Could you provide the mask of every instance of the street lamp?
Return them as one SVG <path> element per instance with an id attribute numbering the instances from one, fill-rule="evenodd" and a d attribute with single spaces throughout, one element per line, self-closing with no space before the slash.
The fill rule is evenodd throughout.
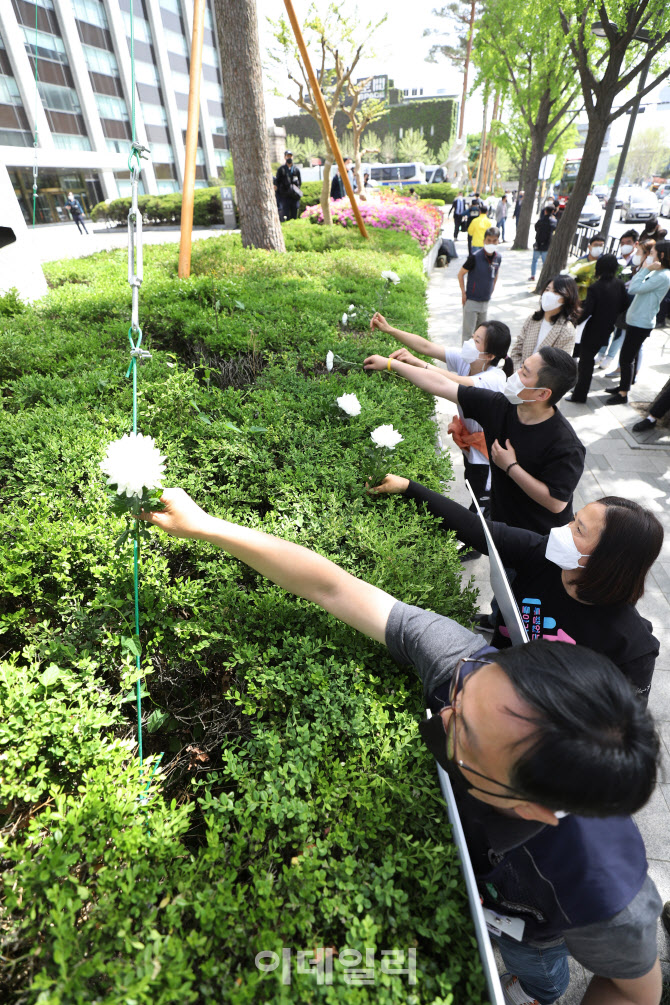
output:
<path id="1" fill-rule="evenodd" d="M 649 67 L 645 67 L 640 74 L 636 98 L 630 110 L 630 118 L 610 194 L 607 203 L 604 218 L 601 227 L 601 234 L 607 239 L 612 221 L 616 202 L 616 198 L 630 144 L 641 99 L 641 94 L 645 86 Z M 607 38 L 605 27 L 602 22 L 594 22 L 591 26 L 592 33 L 600 38 Z M 632 39 L 649 43 L 651 39 L 649 31 L 640 28 Z M 616 31 L 616 25 L 610 22 L 609 27 Z"/>

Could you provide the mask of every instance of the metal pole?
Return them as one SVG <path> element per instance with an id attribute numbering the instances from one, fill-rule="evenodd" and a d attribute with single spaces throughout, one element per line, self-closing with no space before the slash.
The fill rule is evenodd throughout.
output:
<path id="1" fill-rule="evenodd" d="M 190 274 L 194 195 L 197 145 L 199 122 L 200 88 L 204 26 L 205 0 L 194 0 L 194 11 L 190 63 L 190 72 L 188 114 L 185 147 L 185 156 L 181 219 L 181 229 L 178 274 L 179 278 L 188 278 Z"/>
<path id="2" fill-rule="evenodd" d="M 330 119 L 323 96 L 313 69 L 296 15 L 291 0 L 284 0 L 286 9 L 307 74 L 312 95 L 318 106 L 322 121 L 328 140 L 329 144 L 337 162 L 338 168 L 354 213 L 361 234 L 364 238 L 368 238 L 368 234 L 358 206 L 348 174 L 344 166 L 344 162 Z"/>
<path id="3" fill-rule="evenodd" d="M 625 162 L 629 149 L 641 99 L 640 95 L 645 86 L 649 67 L 645 67 L 640 74 L 637 95 L 630 111 L 630 119 L 627 129 L 612 187 L 608 200 L 602 225 L 600 231 L 606 241 L 612 221 L 616 203 L 616 197 L 623 172 Z"/>

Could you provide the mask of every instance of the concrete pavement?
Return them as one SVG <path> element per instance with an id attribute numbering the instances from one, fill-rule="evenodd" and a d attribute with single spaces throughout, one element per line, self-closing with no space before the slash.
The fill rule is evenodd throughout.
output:
<path id="1" fill-rule="evenodd" d="M 667 531 L 663 549 L 648 578 L 646 593 L 638 606 L 641 614 L 650 620 L 662 645 L 650 694 L 650 707 L 657 721 L 663 744 L 661 781 L 648 805 L 637 816 L 637 822 L 646 843 L 650 872 L 664 901 L 670 900 L 670 506 L 670 429 L 659 429 L 642 436 L 631 433 L 630 428 L 642 415 L 633 404 L 649 403 L 670 377 L 670 331 L 654 331 L 645 344 L 642 369 L 629 397 L 632 404 L 605 407 L 602 389 L 613 384 L 597 369 L 587 404 L 579 405 L 563 400 L 560 407 L 587 448 L 585 472 L 575 493 L 575 509 L 606 495 L 622 495 L 641 501 L 655 513 Z M 487 317 L 507 322 L 515 339 L 526 317 L 540 305 L 528 282 L 532 252 L 511 252 L 511 242 L 503 246 L 503 264 Z M 467 254 L 467 242 L 462 234 L 456 246 L 460 257 L 446 268 L 432 271 L 428 295 L 430 316 L 429 339 L 451 347 L 461 345 L 462 306 L 457 273 Z M 436 414 L 444 448 L 450 451 L 456 478 L 448 493 L 456 500 L 469 506 L 470 499 L 464 486 L 461 454 L 445 430 L 455 409 L 452 403 L 436 398 Z M 463 581 L 479 587 L 482 611 L 488 611 L 491 593 L 488 577 L 488 559 L 482 558 L 464 564 Z M 576 1005 L 581 1001 L 589 975 L 573 961 L 573 980 L 567 993 L 560 999 L 561 1005 Z M 670 979 L 670 941 L 659 923 L 658 944 L 666 981 Z M 451 226 L 444 228 L 451 237 Z"/>

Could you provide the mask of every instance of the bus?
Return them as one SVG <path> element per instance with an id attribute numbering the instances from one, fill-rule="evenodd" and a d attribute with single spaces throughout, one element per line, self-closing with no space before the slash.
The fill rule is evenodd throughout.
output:
<path id="1" fill-rule="evenodd" d="M 406 186 L 416 184 L 426 184 L 426 169 L 424 164 L 419 162 L 412 162 L 408 163 L 371 164 L 371 180 L 382 186 Z"/>

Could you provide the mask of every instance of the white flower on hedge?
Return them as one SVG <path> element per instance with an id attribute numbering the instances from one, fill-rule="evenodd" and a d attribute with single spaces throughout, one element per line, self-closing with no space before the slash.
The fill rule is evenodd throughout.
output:
<path id="1" fill-rule="evenodd" d="M 109 444 L 105 458 L 100 463 L 100 468 L 108 477 L 107 485 L 117 485 L 117 494 L 141 498 L 145 489 L 151 490 L 161 487 L 164 470 L 165 457 L 160 453 L 152 437 L 141 434 L 129 433 Z"/>
<path id="2" fill-rule="evenodd" d="M 348 317 L 347 313 L 343 313 L 341 321 L 343 326 L 346 326 L 348 318 Z"/>
<path id="3" fill-rule="evenodd" d="M 381 275 L 382 278 L 395 284 L 400 283 L 400 277 L 393 271 L 388 270 L 382 272 Z"/>
<path id="4" fill-rule="evenodd" d="M 351 312 L 355 311 L 355 305 L 351 304 L 348 309 L 349 312 Z"/>
<path id="5" fill-rule="evenodd" d="M 334 355 L 332 351 L 328 351 L 326 358 L 326 368 L 329 373 L 333 370 L 334 359 Z"/>
<path id="6" fill-rule="evenodd" d="M 383 448 L 394 449 L 403 439 L 402 435 L 393 428 L 392 424 L 386 424 L 378 427 L 370 433 L 371 438 L 377 447 Z"/>
<path id="7" fill-rule="evenodd" d="M 337 398 L 337 402 L 340 408 L 350 416 L 355 416 L 361 413 L 361 405 L 355 394 L 351 393 L 352 394 L 345 394 Z"/>

